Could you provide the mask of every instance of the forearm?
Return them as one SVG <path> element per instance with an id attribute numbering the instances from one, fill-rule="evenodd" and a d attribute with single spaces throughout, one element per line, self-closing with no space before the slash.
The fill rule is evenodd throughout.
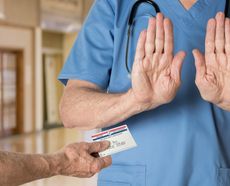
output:
<path id="1" fill-rule="evenodd" d="M 91 129 L 107 127 L 117 123 L 121 122 L 130 117 L 145 110 L 144 106 L 139 106 L 136 102 L 135 98 L 131 92 L 131 91 L 121 94 L 109 94 L 95 90 L 86 88 L 80 88 L 70 90 L 64 93 L 63 99 L 61 105 L 61 113 L 63 121 L 66 127 L 77 127 L 81 129 Z"/>
<path id="2" fill-rule="evenodd" d="M 2 186 L 11 186 L 18 185 L 29 182 L 35 180 L 49 177 L 55 175 L 55 170 L 54 166 L 55 162 L 49 155 L 32 155 L 27 154 L 27 155 L 19 153 L 5 152 L 1 152 L 0 150 L 0 177 L 1 175 L 0 184 Z"/>

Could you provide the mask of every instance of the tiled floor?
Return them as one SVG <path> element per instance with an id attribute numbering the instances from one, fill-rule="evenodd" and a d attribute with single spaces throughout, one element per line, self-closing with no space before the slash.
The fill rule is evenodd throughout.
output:
<path id="1" fill-rule="evenodd" d="M 60 128 L 58 129 L 54 129 L 45 131 L 40 133 L 17 136 L 0 140 L 0 149 L 2 150 L 22 152 L 31 153 L 47 153 L 54 152 L 62 147 L 66 144 L 71 143 L 82 140 L 82 135 L 77 131 L 73 129 L 68 129 Z M 26 186 L 96 186 L 96 177 L 89 179 L 81 179 L 69 177 L 60 176 L 56 176 L 51 178 L 40 180 L 23 185 Z"/>

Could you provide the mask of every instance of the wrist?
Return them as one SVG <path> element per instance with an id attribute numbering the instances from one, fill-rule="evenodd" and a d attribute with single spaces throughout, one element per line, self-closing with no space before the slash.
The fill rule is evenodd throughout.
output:
<path id="1" fill-rule="evenodd" d="M 56 154 L 52 154 L 46 155 L 46 161 L 48 162 L 49 166 L 49 177 L 60 175 L 61 175 L 62 171 L 62 167 L 61 163 L 63 162 L 63 158 L 60 156 L 63 156 L 59 153 L 54 153 Z"/>
<path id="2" fill-rule="evenodd" d="M 217 99 L 211 102 L 216 105 L 222 109 L 228 111 L 230 111 L 230 96 L 227 95 L 226 97 L 226 94 L 222 93 L 221 96 L 217 96 L 218 99 Z"/>
<path id="3" fill-rule="evenodd" d="M 230 102 L 222 101 L 217 104 L 216 105 L 222 109 L 228 111 L 230 111 Z"/>
<path id="4" fill-rule="evenodd" d="M 132 90 L 134 89 L 131 89 L 126 93 L 125 97 L 126 95 L 126 99 L 128 99 L 131 105 L 134 110 L 135 114 L 136 114 L 146 111 L 151 110 L 149 109 L 155 108 L 155 106 L 149 102 L 139 102 L 135 95 L 134 91 Z"/>

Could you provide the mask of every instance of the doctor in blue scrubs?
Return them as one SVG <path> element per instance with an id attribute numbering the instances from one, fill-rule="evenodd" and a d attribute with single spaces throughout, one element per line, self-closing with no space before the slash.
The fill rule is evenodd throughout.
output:
<path id="1" fill-rule="evenodd" d="M 127 124 L 139 147 L 113 155 L 113 165 L 99 173 L 98 186 L 230 186 L 230 21 L 224 14 L 226 0 L 180 0 L 159 0 L 153 1 L 158 5 L 161 12 L 157 14 L 156 10 L 147 3 L 142 3 L 136 13 L 132 29 L 128 55 L 126 51 L 127 42 L 128 20 L 135 0 L 96 0 L 65 64 L 59 78 L 66 86 L 60 106 L 60 112 L 65 127 L 89 130 L 99 128 L 107 129 L 122 124 Z M 128 58 L 126 65 L 126 54 Z"/>

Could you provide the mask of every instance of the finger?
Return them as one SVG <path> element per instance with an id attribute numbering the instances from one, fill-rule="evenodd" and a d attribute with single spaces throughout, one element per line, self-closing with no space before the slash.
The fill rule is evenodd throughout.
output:
<path id="1" fill-rule="evenodd" d="M 196 73 L 197 78 L 203 78 L 205 76 L 206 72 L 206 67 L 204 55 L 198 50 L 196 48 L 194 51 L 193 49 L 193 54 L 195 59 Z"/>
<path id="2" fill-rule="evenodd" d="M 90 169 L 90 173 L 95 173 L 93 174 L 100 172 L 101 170 L 102 169 L 107 167 L 111 165 L 112 164 L 112 160 L 111 156 L 106 156 L 108 157 L 99 158 L 95 158 L 92 163 Z"/>
<path id="3" fill-rule="evenodd" d="M 76 172 L 70 176 L 81 178 L 89 178 L 95 175 L 95 173 L 87 172 L 77 172 L 79 171 Z"/>
<path id="4" fill-rule="evenodd" d="M 94 160 L 92 167 L 93 173 L 98 173 L 100 170 L 109 166 L 112 164 L 112 160 L 111 156 L 107 156 L 109 157 L 98 158 Z"/>
<path id="5" fill-rule="evenodd" d="M 97 158 L 95 159 L 94 159 L 91 165 L 90 172 L 93 173 L 97 173 L 101 171 L 101 168 L 102 170 L 105 166 L 105 163 L 103 159 L 101 158 Z"/>
<path id="6" fill-rule="evenodd" d="M 90 145 L 89 148 L 88 152 L 91 154 L 94 153 L 100 152 L 105 150 L 109 148 L 110 144 L 110 142 L 108 141 L 103 141 L 99 142 L 95 142 L 88 145 Z"/>
<path id="7" fill-rule="evenodd" d="M 94 173 L 90 173 L 86 172 L 88 173 L 81 173 L 79 176 L 78 174 L 74 175 L 75 177 L 82 178 L 90 178 L 94 176 L 96 174 Z"/>
<path id="8" fill-rule="evenodd" d="M 216 51 L 219 53 L 223 53 L 225 48 L 225 17 L 224 13 L 220 12 L 216 15 L 216 37 L 215 41 Z"/>
<path id="9" fill-rule="evenodd" d="M 208 21 L 207 28 L 206 40 L 205 43 L 206 53 L 214 53 L 215 51 L 215 35 L 216 27 L 216 23 L 215 19 L 211 19 Z"/>
<path id="10" fill-rule="evenodd" d="M 150 18 L 149 21 L 147 32 L 146 42 L 145 46 L 146 56 L 150 58 L 151 58 L 155 49 L 155 42 L 156 26 L 156 19 L 154 18 Z"/>
<path id="11" fill-rule="evenodd" d="M 159 53 L 163 53 L 162 52 L 164 48 L 164 28 L 163 21 L 164 19 L 163 14 L 159 13 L 158 13 L 156 17 L 156 42 L 155 40 L 156 44 L 155 43 L 156 48 L 155 51 Z"/>
<path id="12" fill-rule="evenodd" d="M 230 19 L 228 18 L 226 18 L 225 23 L 225 51 L 227 55 L 230 55 Z"/>
<path id="13" fill-rule="evenodd" d="M 179 83 L 181 80 L 181 75 L 182 65 L 184 60 L 186 56 L 186 53 L 183 51 L 181 51 L 177 53 L 174 58 L 172 64 L 171 75 L 174 80 Z"/>
<path id="14" fill-rule="evenodd" d="M 91 173 L 95 173 L 95 174 L 99 172 L 100 172 L 102 165 L 103 161 L 102 163 L 100 159 L 94 159 L 94 160 L 91 165 L 90 170 Z"/>
<path id="15" fill-rule="evenodd" d="M 165 53 L 172 54 L 173 52 L 173 28 L 172 24 L 170 20 L 166 18 L 164 21 L 164 30 L 165 34 L 164 49 Z"/>
<path id="16" fill-rule="evenodd" d="M 108 157 L 104 157 L 100 159 L 103 161 L 102 168 L 105 168 L 111 165 L 112 164 L 112 160 L 111 156 L 106 156 Z"/>
<path id="17" fill-rule="evenodd" d="M 145 47 L 146 37 L 146 33 L 147 33 L 145 29 L 144 31 L 142 31 L 139 37 L 136 49 L 135 60 L 135 62 L 141 61 L 145 56 Z"/>

